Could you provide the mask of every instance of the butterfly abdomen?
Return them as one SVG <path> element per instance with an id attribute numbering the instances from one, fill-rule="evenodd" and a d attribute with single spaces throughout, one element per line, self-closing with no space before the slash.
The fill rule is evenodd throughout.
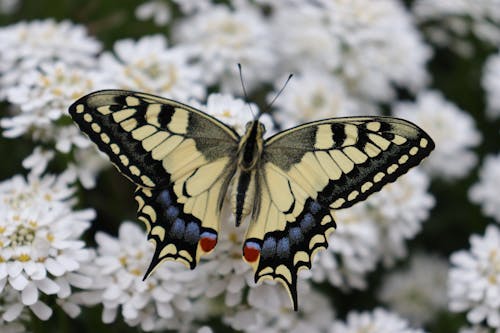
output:
<path id="1" fill-rule="evenodd" d="M 231 198 L 232 211 L 235 216 L 236 220 L 236 226 L 239 226 L 243 218 L 249 214 L 252 210 L 255 200 L 255 192 L 256 187 L 255 180 L 255 176 L 256 172 L 254 170 L 249 172 L 245 171 L 241 171 L 236 174 L 232 187 Z"/>

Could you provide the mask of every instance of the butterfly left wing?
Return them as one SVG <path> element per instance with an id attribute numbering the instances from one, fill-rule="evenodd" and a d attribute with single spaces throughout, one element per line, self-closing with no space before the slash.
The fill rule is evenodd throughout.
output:
<path id="1" fill-rule="evenodd" d="M 422 130 L 412 123 L 399 119 L 387 117 L 353 117 L 329 119 L 303 125 L 277 134 L 266 141 L 259 177 L 259 196 L 258 208 L 254 213 L 254 220 L 248 229 L 243 249 L 245 259 L 254 269 L 256 282 L 265 279 L 275 279 L 285 286 L 297 311 L 297 274 L 300 268 L 311 268 L 312 257 L 319 249 L 327 247 L 328 235 L 335 227 L 332 210 L 346 208 L 364 199 L 409 170 L 430 153 L 434 146 L 432 139 Z"/>
<path id="2" fill-rule="evenodd" d="M 198 110 L 178 102 L 143 93 L 120 90 L 103 90 L 84 96 L 70 106 L 69 112 L 82 131 L 106 154 L 121 173 L 138 186 L 135 195 L 138 206 L 138 218 L 145 223 L 149 240 L 155 244 L 155 253 L 145 278 L 164 260 L 180 261 L 190 268 L 194 268 L 202 255 L 211 251 L 216 244 L 220 221 L 220 210 L 226 190 L 235 167 L 234 163 L 239 137 L 235 131 L 212 117 Z"/>

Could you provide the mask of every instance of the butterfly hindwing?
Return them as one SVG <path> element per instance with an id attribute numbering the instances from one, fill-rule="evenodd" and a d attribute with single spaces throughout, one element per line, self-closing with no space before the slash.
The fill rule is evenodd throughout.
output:
<path id="1" fill-rule="evenodd" d="M 259 181 L 259 210 L 254 214 L 255 220 L 249 228 L 244 246 L 244 258 L 254 267 L 256 281 L 267 278 L 278 280 L 286 286 L 296 309 L 297 296 L 296 285 L 298 271 L 302 267 L 310 268 L 312 257 L 317 250 L 327 246 L 328 233 L 336 226 L 331 211 L 349 206 L 362 200 L 409 170 L 430 153 L 434 146 L 432 139 L 423 131 L 413 124 L 400 119 L 385 117 L 354 117 L 329 119 L 303 125 L 277 134 L 266 141 Z M 256 254 L 251 256 L 245 254 L 253 250 Z"/>
<path id="2" fill-rule="evenodd" d="M 163 260 L 177 260 L 194 269 L 201 255 L 211 251 L 216 244 L 219 229 L 220 211 L 230 178 L 234 172 L 236 154 L 239 137 L 231 128 L 200 111 L 177 102 L 146 94 L 117 90 L 107 90 L 90 94 L 81 98 L 70 107 L 70 114 L 79 126 L 124 175 L 138 186 L 135 196 L 139 206 L 138 216 L 146 225 L 149 239 L 155 244 L 155 252 L 146 276 Z"/>

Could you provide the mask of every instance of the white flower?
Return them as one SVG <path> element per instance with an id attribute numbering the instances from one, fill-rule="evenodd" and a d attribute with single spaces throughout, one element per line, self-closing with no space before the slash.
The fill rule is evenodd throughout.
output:
<path id="1" fill-rule="evenodd" d="M 410 327 L 407 321 L 396 314 L 380 308 L 378 308 L 371 312 L 349 312 L 346 322 L 336 321 L 333 324 L 330 331 L 332 333 L 407 333 L 424 333 L 423 329 L 415 329 Z"/>
<path id="2" fill-rule="evenodd" d="M 40 147 L 36 147 L 33 151 L 29 156 L 24 159 L 22 163 L 23 167 L 31 171 L 32 174 L 40 175 L 45 172 L 48 163 L 52 160 L 54 156 L 54 152 L 51 150 L 47 150 Z"/>
<path id="3" fill-rule="evenodd" d="M 496 118 L 500 117 L 500 53 L 496 53 L 498 54 L 493 55 L 488 58 L 484 67 L 482 81 L 482 85 L 486 92 L 487 102 L 488 107 L 487 112 L 488 116 L 492 118 Z"/>
<path id="4" fill-rule="evenodd" d="M 435 142 L 436 148 L 422 164 L 422 167 L 433 176 L 437 177 L 441 177 L 448 180 L 463 177 L 466 175 L 477 162 L 477 155 L 471 150 L 477 146 L 481 140 L 481 134 L 476 128 L 472 117 L 452 103 L 444 99 L 442 95 L 436 91 L 427 91 L 419 94 L 415 103 L 403 102 L 396 104 L 393 110 L 395 116 L 409 120 L 422 127 L 431 137 Z"/>
<path id="5" fill-rule="evenodd" d="M 322 282 L 327 279 L 333 285 L 346 289 L 353 288 L 362 289 L 366 287 L 366 274 L 375 269 L 377 263 L 382 260 L 385 265 L 392 265 L 396 259 L 406 256 L 406 248 L 405 241 L 414 238 L 421 228 L 421 224 L 428 218 L 430 209 L 434 206 L 434 199 L 428 191 L 429 181 L 426 175 L 416 170 L 412 170 L 395 182 L 387 185 L 379 192 L 374 194 L 364 201 L 344 210 L 335 211 L 335 220 L 338 226 L 336 231 L 330 235 L 328 250 L 318 253 L 318 258 L 313 265 L 312 276 L 315 281 Z"/>
<path id="6" fill-rule="evenodd" d="M 210 6 L 212 5 L 211 0 L 173 0 L 179 7 L 181 11 L 185 14 L 193 14 L 193 13 L 209 9 Z"/>
<path id="7" fill-rule="evenodd" d="M 298 70 L 308 65 L 316 63 L 319 69 L 340 75 L 351 93 L 373 101 L 389 101 L 395 94 L 393 85 L 402 86 L 414 91 L 424 86 L 427 80 L 425 64 L 431 54 L 412 23 L 411 17 L 400 2 L 391 0 L 383 1 L 357 0 L 350 1 L 340 0 L 320 0 L 318 1 L 278 7 L 276 11 L 277 19 L 274 45 L 281 56 L 283 67 Z"/>
<path id="8" fill-rule="evenodd" d="M 232 10 L 222 5 L 212 5 L 212 6 L 180 22 L 173 34 L 177 42 L 184 45 L 188 45 L 194 49 L 203 69 L 204 81 L 210 84 L 221 84 L 221 91 L 228 92 L 241 92 L 241 85 L 236 63 L 241 63 L 243 68 L 244 81 L 249 90 L 259 83 L 270 79 L 274 76 L 275 56 L 271 50 L 271 42 L 267 23 L 259 12 L 250 6 L 243 6 Z"/>
<path id="9" fill-rule="evenodd" d="M 472 235 L 470 238 L 471 249 L 467 250 L 463 250 L 453 253 L 450 258 L 452 266 L 449 272 L 448 290 L 449 302 L 449 310 L 456 312 L 467 312 L 467 319 L 472 324 L 486 323 L 490 327 L 500 329 L 500 229 L 494 225 L 490 225 L 486 229 L 484 236 Z"/>
<path id="10" fill-rule="evenodd" d="M 223 295 L 225 306 L 232 307 L 244 302 L 243 296 L 248 286 L 255 287 L 254 278 L 254 273 L 250 265 L 243 261 L 242 256 L 242 245 L 244 241 L 245 225 L 236 228 L 233 216 L 229 208 L 229 200 L 226 200 L 222 213 L 221 219 L 224 227 L 218 239 L 217 245 L 214 251 L 209 255 L 204 257 L 205 260 L 201 262 L 199 266 L 200 274 L 204 276 L 204 283 L 199 285 L 200 291 L 207 297 L 211 298 Z M 279 288 L 282 286 L 274 286 L 274 288 Z"/>
<path id="11" fill-rule="evenodd" d="M 135 13 L 136 17 L 141 20 L 153 19 L 154 23 L 159 26 L 164 26 L 168 24 L 171 18 L 171 13 L 169 8 L 165 2 L 157 0 L 150 0 L 152 1 L 147 1 L 141 4 L 136 8 Z"/>
<path id="12" fill-rule="evenodd" d="M 139 91 L 163 96 L 185 102 L 190 98 L 201 99 L 205 97 L 205 88 L 201 83 L 203 73 L 200 67 L 192 62 L 192 52 L 186 47 L 168 47 L 166 38 L 161 35 L 144 36 L 136 41 L 129 39 L 119 40 L 113 46 L 114 54 L 107 52 L 100 57 L 100 69 L 112 78 L 112 84 L 117 88 Z"/>
<path id="13" fill-rule="evenodd" d="M 356 115 L 373 113 L 373 110 L 362 109 L 359 103 L 346 93 L 343 82 L 333 75 L 327 72 L 316 69 L 307 69 L 293 77 L 281 94 L 276 100 L 274 105 L 277 110 L 274 114 L 282 127 L 287 128 L 292 127 L 305 122 L 333 117 L 352 116 Z M 283 78 L 275 81 L 275 91 L 268 94 L 268 100 L 271 101 L 282 87 L 284 82 Z"/>
<path id="14" fill-rule="evenodd" d="M 6 99 L 19 108 L 11 117 L 6 117 L 0 120 L 0 126 L 4 128 L 3 135 L 11 138 L 26 134 L 30 134 L 35 141 L 53 142 L 59 151 L 68 152 L 73 144 L 81 148 L 88 146 L 89 142 L 74 125 L 60 125 L 56 122 L 63 118 L 67 118 L 67 108 L 74 100 L 91 91 L 102 88 L 107 85 L 106 77 L 94 70 L 72 67 L 62 62 L 41 64 L 37 69 L 29 70 L 19 78 L 19 82 L 15 85 L 5 89 Z"/>
<path id="15" fill-rule="evenodd" d="M 427 175 L 416 169 L 412 169 L 405 175 L 399 178 L 396 182 L 388 184 L 379 192 L 374 194 L 360 204 L 366 206 L 366 211 L 376 223 L 379 233 L 379 237 L 378 246 L 380 255 L 385 265 L 392 265 L 394 260 L 406 256 L 406 248 L 405 241 L 412 239 L 420 232 L 422 224 L 429 218 L 430 210 L 434 207 L 435 199 L 429 191 L 430 180 Z"/>
<path id="16" fill-rule="evenodd" d="M 442 1 L 424 0 L 416 0 L 413 6 L 413 10 L 416 20 L 423 25 L 425 31 L 433 43 L 442 47 L 448 47 L 462 55 L 469 56 L 473 54 L 473 48 L 468 37 L 471 33 L 477 38 L 483 41 L 496 45 L 500 42 L 500 0 L 477 1 L 461 0 L 446 0 Z"/>
<path id="17" fill-rule="evenodd" d="M 95 261 L 95 275 L 93 285 L 94 291 L 78 294 L 78 300 L 86 305 L 102 303 L 104 309 L 102 315 L 103 322 L 108 323 L 114 322 L 118 313 L 121 313 L 126 323 L 131 326 L 138 326 L 145 331 L 179 328 L 194 316 L 190 299 L 190 287 L 199 272 L 187 270 L 182 264 L 171 262 L 164 263 L 158 267 L 152 275 L 143 282 L 143 275 L 147 268 L 154 250 L 154 246 L 148 242 L 145 233 L 135 224 L 131 222 L 122 222 L 117 239 L 102 232 L 97 233 L 96 238 L 98 255 Z"/>
<path id="18" fill-rule="evenodd" d="M 389 275 L 383 280 L 383 284 L 379 292 L 379 299 L 386 303 L 392 309 L 410 320 L 413 324 L 423 324 L 429 321 L 440 311 L 446 309 L 447 301 L 446 288 L 448 269 L 448 265 L 446 261 L 436 256 L 432 255 L 418 254 L 412 257 L 408 268 L 404 270 L 399 270 Z"/>
<path id="19" fill-rule="evenodd" d="M 0 331 L 3 333 L 26 333 L 27 331 L 24 325 L 24 321 L 25 323 L 29 317 L 28 312 L 23 309 L 22 314 L 18 316 L 17 311 L 17 307 L 23 307 L 20 301 L 20 296 L 18 291 L 11 288 L 6 288 L 0 292 Z M 15 320 L 11 317 L 16 316 Z"/>
<path id="20" fill-rule="evenodd" d="M 234 128 L 239 135 L 243 135 L 245 131 L 245 125 L 254 119 L 254 114 L 259 114 L 259 109 L 257 105 L 253 103 L 248 103 L 243 100 L 227 94 L 212 93 L 208 96 L 206 104 L 203 105 L 193 99 L 189 104 L 216 118 L 226 124 Z M 266 134 L 267 136 L 273 133 L 274 126 L 271 117 L 267 114 L 263 114 L 258 120 L 266 126 Z"/>
<path id="21" fill-rule="evenodd" d="M 500 183 L 500 153 L 494 156 L 492 155 L 486 156 L 483 164 L 479 172 L 479 182 L 478 182 L 472 186 L 469 192 L 469 197 L 471 201 L 481 205 L 482 211 L 486 216 L 493 217 L 496 221 L 500 223 L 500 199 L 499 195 Z"/>
<path id="22" fill-rule="evenodd" d="M 249 289 L 248 304 L 233 309 L 236 311 L 228 311 L 223 317 L 223 321 L 234 329 L 243 332 L 267 333 L 284 332 L 289 333 L 312 332 L 325 332 L 332 322 L 334 313 L 326 297 L 313 289 L 307 283 L 300 283 L 298 290 L 300 303 L 299 312 L 295 312 L 290 309 L 289 298 L 283 289 L 277 289 L 276 286 L 264 285 L 258 288 Z"/>
<path id="23" fill-rule="evenodd" d="M 29 307 L 38 318 L 46 320 L 51 316 L 52 310 L 41 299 L 40 293 L 48 295 L 55 295 L 64 309 L 74 308 L 70 315 L 78 313 L 78 307 L 65 300 L 71 295 L 73 287 L 82 288 L 89 287 L 91 280 L 86 274 L 86 267 L 93 256 L 93 252 L 85 247 L 85 243 L 79 239 L 89 225 L 95 214 L 92 210 L 73 211 L 74 198 L 72 200 L 73 189 L 68 186 L 68 180 L 64 174 L 60 176 L 45 176 L 41 178 L 31 173 L 27 181 L 19 175 L 0 183 L 0 291 L 5 292 L 15 290 L 18 295 L 18 302 L 11 305 L 2 318 L 7 321 L 15 320 L 22 312 L 25 307 Z"/>
<path id="24" fill-rule="evenodd" d="M 14 84 L 26 70 L 33 69 L 45 62 L 59 60 L 67 64 L 89 67 L 94 63 L 94 56 L 101 50 L 101 46 L 95 39 L 88 36 L 84 27 L 67 21 L 58 23 L 51 19 L 22 22 L 0 28 L 0 59 L 0 74 L 2 74 L 1 85 Z"/>
<path id="25" fill-rule="evenodd" d="M 276 52 L 279 56 L 279 58 L 285 60 L 280 64 L 283 71 L 302 71 L 302 68 L 313 65 L 319 68 L 323 73 L 335 70 L 341 65 L 342 52 L 341 47 L 342 40 L 336 37 L 329 28 L 331 23 L 328 17 L 328 13 L 321 7 L 301 4 L 303 6 L 279 6 L 275 10 L 275 14 L 271 20 L 272 28 L 272 32 L 275 40 Z"/>
<path id="26" fill-rule="evenodd" d="M 379 253 L 378 249 L 379 235 L 376 224 L 367 212 L 364 206 L 359 204 L 347 209 L 335 212 L 335 220 L 337 223 L 337 230 L 330 235 L 328 248 L 324 251 L 320 251 L 313 263 L 311 272 L 313 280 L 317 282 L 322 282 L 326 280 L 332 285 L 344 289 L 356 288 L 357 289 L 364 289 L 366 286 L 366 274 L 374 270 L 379 259 Z"/>

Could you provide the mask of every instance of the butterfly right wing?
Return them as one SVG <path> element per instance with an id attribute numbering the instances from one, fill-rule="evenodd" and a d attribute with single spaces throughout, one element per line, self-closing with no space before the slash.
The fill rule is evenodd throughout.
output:
<path id="1" fill-rule="evenodd" d="M 156 246 L 152 262 L 146 273 L 147 277 L 163 260 L 178 260 L 191 268 L 195 267 L 201 255 L 213 249 L 217 240 L 222 202 L 230 179 L 234 171 L 237 146 L 239 137 L 233 130 L 205 113 L 180 103 L 147 94 L 118 90 L 107 90 L 93 93 L 79 99 L 70 107 L 69 112 L 82 131 L 107 155 L 120 172 L 138 186 L 135 197 L 139 205 L 138 218 L 146 224 L 148 237 Z"/>

